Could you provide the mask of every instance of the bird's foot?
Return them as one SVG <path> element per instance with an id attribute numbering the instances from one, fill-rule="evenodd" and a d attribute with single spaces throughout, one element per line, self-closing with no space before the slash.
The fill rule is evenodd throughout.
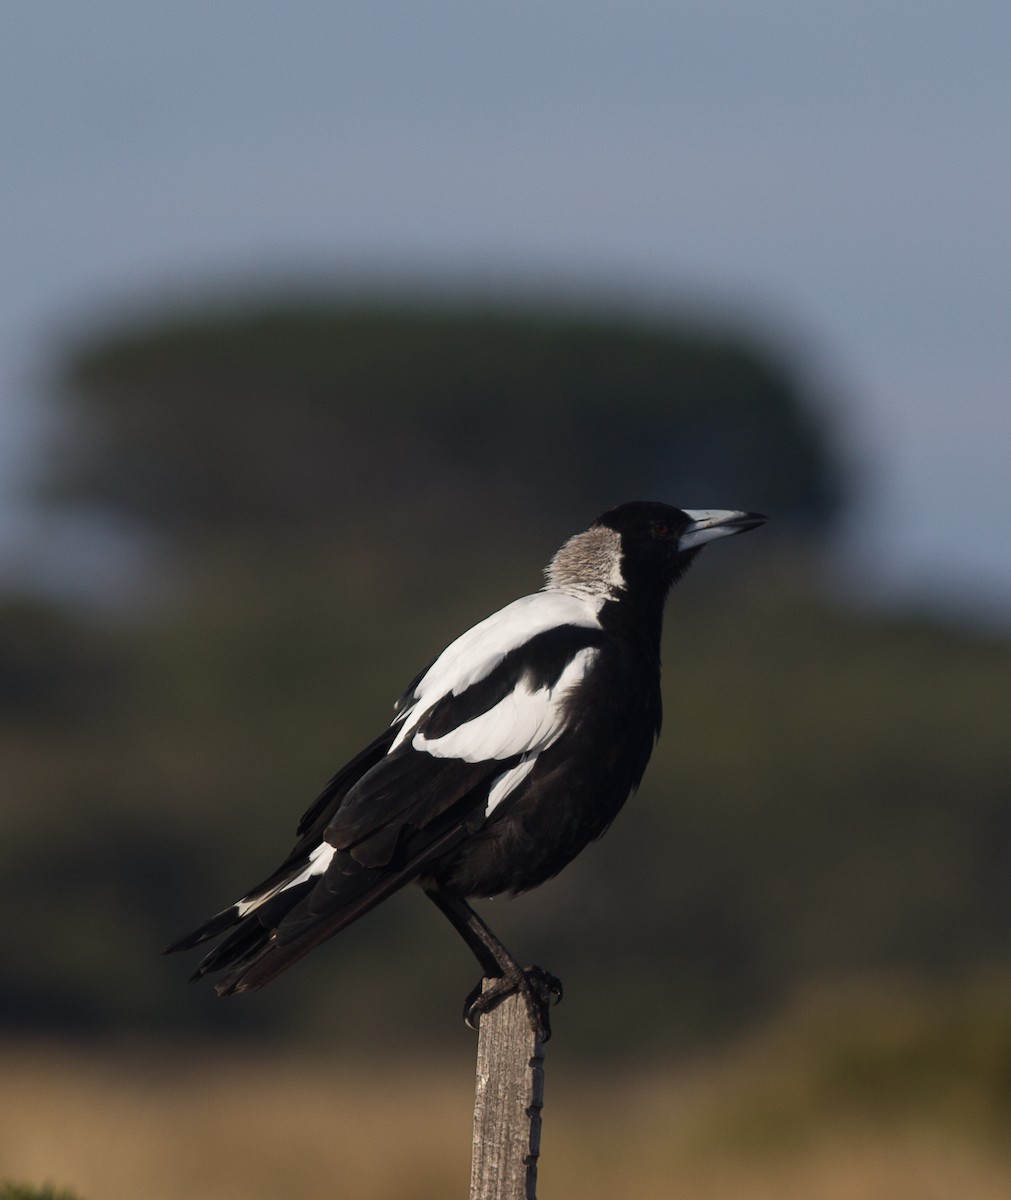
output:
<path id="1" fill-rule="evenodd" d="M 510 995 L 521 993 L 525 1002 L 532 1031 L 545 1043 L 550 1037 L 549 1007 L 563 998 L 562 982 L 556 977 L 537 965 L 508 971 L 500 976 L 482 979 L 466 998 L 464 1008 L 464 1020 L 470 1028 L 477 1030 L 480 1017 L 493 1009 Z"/>

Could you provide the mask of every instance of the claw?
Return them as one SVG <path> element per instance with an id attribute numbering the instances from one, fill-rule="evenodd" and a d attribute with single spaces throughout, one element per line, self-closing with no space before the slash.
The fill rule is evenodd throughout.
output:
<path id="1" fill-rule="evenodd" d="M 532 1031 L 542 1041 L 546 1042 L 551 1037 L 549 1007 L 563 998 L 563 986 L 558 978 L 538 966 L 530 966 L 520 970 L 508 972 L 500 976 L 483 979 L 467 996 L 464 1006 L 464 1020 L 471 1029 L 477 1030 L 481 1015 L 491 1011 L 507 997 L 519 992 L 524 998 Z"/>
<path id="2" fill-rule="evenodd" d="M 478 1021 L 475 1015 L 477 1002 L 482 994 L 485 979 L 481 979 L 474 988 L 470 991 L 465 999 L 463 1013 L 465 1023 L 468 1027 L 476 1032 L 478 1029 Z M 487 1011 L 483 1009 L 480 1011 Z"/>

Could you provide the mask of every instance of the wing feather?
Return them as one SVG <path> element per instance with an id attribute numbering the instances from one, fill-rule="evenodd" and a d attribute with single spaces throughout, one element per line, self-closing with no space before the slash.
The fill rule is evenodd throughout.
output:
<path id="1" fill-rule="evenodd" d="M 591 670 L 599 651 L 600 630 L 572 626 L 544 632 L 504 656 L 493 671 L 459 695 L 449 692 L 420 713 L 408 713 L 391 751 L 349 789 L 325 831 L 325 839 L 342 850 L 360 846 L 391 824 L 423 829 L 471 793 L 475 809 L 485 809 L 489 789 L 506 768 L 552 745 L 563 729 L 571 692 Z"/>
<path id="2" fill-rule="evenodd" d="M 540 752 L 554 743 L 563 732 L 572 694 L 594 666 L 603 637 L 595 606 L 585 599 L 554 592 L 541 592 L 514 602 L 469 630 L 420 674 L 400 699 L 392 725 L 333 776 L 299 821 L 297 843 L 279 868 L 258 887 L 170 948 L 181 949 L 233 929 L 229 936 L 204 958 L 196 973 L 231 966 L 218 991 L 258 987 L 314 946 L 356 919 L 506 807 L 524 785 Z"/>

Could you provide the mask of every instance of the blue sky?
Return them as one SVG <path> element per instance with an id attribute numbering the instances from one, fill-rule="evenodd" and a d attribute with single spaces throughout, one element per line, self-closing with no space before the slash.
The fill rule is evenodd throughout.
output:
<path id="1" fill-rule="evenodd" d="M 239 278 L 338 279 L 346 270 L 555 284 L 604 295 L 689 298 L 774 331 L 810 371 L 823 374 L 863 474 L 863 492 L 845 537 L 846 560 L 866 593 L 925 598 L 1006 619 L 1011 609 L 1011 402 L 1011 7 L 1004 3 L 718 3 L 382 3 L 176 3 L 155 8 L 121 0 L 10 0 L 0 41 L 0 159 L 3 165 L 0 315 L 0 576 L 48 576 L 79 569 L 80 531 L 32 516 L 15 501 L 45 431 L 44 374 L 63 332 L 167 295 L 225 286 Z"/>

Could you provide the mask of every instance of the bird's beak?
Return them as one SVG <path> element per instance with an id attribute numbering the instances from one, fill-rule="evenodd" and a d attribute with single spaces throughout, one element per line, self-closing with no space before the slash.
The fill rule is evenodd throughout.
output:
<path id="1" fill-rule="evenodd" d="M 764 523 L 768 519 L 762 514 L 732 510 L 695 510 L 683 509 L 684 513 L 692 522 L 678 539 L 678 552 L 697 548 L 709 541 L 752 529 Z"/>

